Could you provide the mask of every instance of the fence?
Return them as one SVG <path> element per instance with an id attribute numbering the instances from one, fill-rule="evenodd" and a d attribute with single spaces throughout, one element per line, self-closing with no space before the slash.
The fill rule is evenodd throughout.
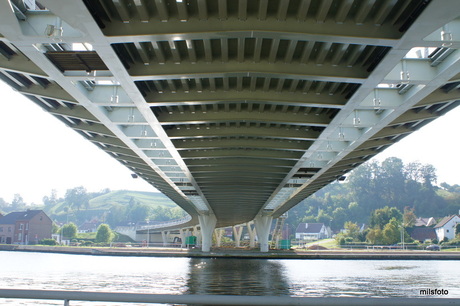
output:
<path id="1" fill-rule="evenodd" d="M 345 305 L 372 305 L 376 306 L 383 305 L 415 305 L 419 306 L 428 305 L 460 305 L 460 300 L 449 298 L 431 298 L 427 299 L 419 298 L 370 298 L 348 297 L 301 297 L 279 296 L 244 296 L 222 295 L 184 295 L 162 294 L 123 293 L 103 292 L 65 291 L 39 290 L 7 289 L 0 289 L 0 298 L 9 299 L 53 300 L 59 300 L 64 302 L 63 306 L 69 306 L 71 301 L 134 303 L 150 303 L 169 304 L 192 305 L 196 304 L 203 305 L 268 305 L 332 305 L 336 306 Z"/>

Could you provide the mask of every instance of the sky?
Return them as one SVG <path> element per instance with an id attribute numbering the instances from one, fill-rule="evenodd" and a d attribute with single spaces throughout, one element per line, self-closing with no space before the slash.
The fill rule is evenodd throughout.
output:
<path id="1" fill-rule="evenodd" d="M 157 192 L 155 188 L 139 178 L 134 179 L 130 176 L 132 172 L 117 161 L 33 103 L 0 81 L 0 197 L 10 203 L 15 194 L 20 194 L 26 203 L 40 204 L 45 195 L 50 195 L 53 189 L 57 190 L 58 196 L 64 196 L 67 189 L 83 186 L 91 193 L 107 188 L 114 190 L 120 189 Z M 375 157 L 379 161 L 392 156 L 399 157 L 406 163 L 418 161 L 424 164 L 431 164 L 437 169 L 438 183 L 460 184 L 460 164 L 459 160 L 460 146 L 458 132 L 460 132 L 460 106 L 440 118 L 413 133 Z"/>

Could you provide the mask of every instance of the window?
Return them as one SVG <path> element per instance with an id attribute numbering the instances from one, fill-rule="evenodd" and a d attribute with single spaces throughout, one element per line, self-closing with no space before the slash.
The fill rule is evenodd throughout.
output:
<path id="1" fill-rule="evenodd" d="M 3 232 L 3 227 L 0 227 L 0 232 Z"/>
<path id="2" fill-rule="evenodd" d="M 29 228 L 29 223 L 26 223 L 26 225 L 25 229 L 28 230 Z"/>
<path id="3" fill-rule="evenodd" d="M 19 230 L 23 230 L 23 225 L 21 222 L 19 225 Z"/>
<path id="4" fill-rule="evenodd" d="M 22 241 L 22 233 L 19 233 L 18 236 L 18 241 Z"/>
<path id="5" fill-rule="evenodd" d="M 449 233 L 449 230 L 447 228 L 446 232 Z"/>
<path id="6" fill-rule="evenodd" d="M 11 227 L 8 227 L 8 232 L 11 232 Z"/>

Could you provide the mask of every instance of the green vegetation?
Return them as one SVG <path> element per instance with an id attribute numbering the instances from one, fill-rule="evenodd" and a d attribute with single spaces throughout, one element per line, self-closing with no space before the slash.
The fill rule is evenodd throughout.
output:
<path id="1" fill-rule="evenodd" d="M 61 232 L 62 236 L 66 239 L 71 239 L 76 237 L 77 233 L 77 227 L 74 223 L 70 222 L 71 223 L 66 224 L 61 228 Z"/>
<path id="2" fill-rule="evenodd" d="M 324 247 L 328 249 L 334 249 L 340 247 L 335 239 L 330 239 L 330 238 L 328 239 L 324 239 L 312 242 L 305 244 L 305 247 L 309 248 L 307 247 L 314 245 L 319 245 Z"/>
<path id="3" fill-rule="evenodd" d="M 78 225 L 91 220 L 98 220 L 108 224 L 112 227 L 122 224 L 133 223 L 144 221 L 148 219 L 152 221 L 167 221 L 184 217 L 187 213 L 178 206 L 166 196 L 157 192 L 143 192 L 122 190 L 114 191 L 107 189 L 97 192 L 88 192 L 82 185 L 68 190 L 63 198 L 58 198 L 55 190 L 52 190 L 50 196 L 43 196 L 43 205 L 27 205 L 19 194 L 16 194 L 11 204 L 0 198 L 0 212 L 5 214 L 10 212 L 28 209 L 43 209 L 51 219 L 59 223 L 64 223 L 73 222 Z"/>
<path id="4" fill-rule="evenodd" d="M 285 224 L 289 227 L 289 232 L 293 233 L 300 222 L 314 222 L 325 223 L 335 232 L 345 229 L 343 233 L 338 234 L 334 242 L 340 244 L 362 244 L 366 243 L 387 244 L 399 243 L 402 230 L 407 243 L 410 239 L 404 229 L 413 226 L 417 217 L 434 217 L 439 219 L 445 216 L 458 213 L 460 206 L 460 185 L 438 184 L 434 166 L 421 164 L 416 162 L 405 164 L 399 159 L 392 157 L 382 162 L 372 161 L 364 164 L 352 171 L 344 182 L 335 182 L 323 188 L 291 209 Z M 43 206 L 27 206 L 20 195 L 16 194 L 12 202 L 8 203 L 0 197 L 0 211 L 4 213 L 32 208 L 44 209 L 51 219 L 59 223 L 71 223 L 72 229 L 64 227 L 62 233 L 71 239 L 96 241 L 96 233 L 77 234 L 72 225 L 79 224 L 92 220 L 102 222 L 113 228 L 119 225 L 133 224 L 143 221 L 166 221 L 180 218 L 186 215 L 182 209 L 161 193 L 128 191 L 124 190 L 113 191 L 106 189 L 99 192 L 88 192 L 84 187 L 80 186 L 68 190 L 63 198 L 58 198 L 56 191 L 52 190 L 50 195 L 43 197 Z M 457 236 L 460 231 L 460 224 L 456 229 Z M 56 233 L 59 229 L 55 226 L 52 231 Z M 119 235 L 115 240 L 124 239 Z M 362 230 L 364 224 L 366 229 Z"/>
<path id="5" fill-rule="evenodd" d="M 96 242 L 101 243 L 107 243 L 111 242 L 114 237 L 114 234 L 113 234 L 111 229 L 110 228 L 107 224 L 101 224 L 98 228 L 96 235 Z"/>
<path id="6" fill-rule="evenodd" d="M 85 188 L 80 187 L 68 190 L 65 197 L 61 199 L 57 199 L 52 193 L 50 197 L 44 197 L 47 204 L 44 208 L 46 213 L 54 220 L 58 222 L 65 223 L 71 221 L 77 224 L 82 224 L 83 222 L 95 219 L 100 220 L 112 227 L 115 227 L 121 224 L 134 223 L 147 220 L 158 221 L 167 221 L 180 218 L 186 215 L 184 211 L 168 198 L 164 195 L 160 193 L 129 191 L 122 190 L 116 191 L 111 191 L 107 189 L 97 193 L 87 193 Z"/>
<path id="7" fill-rule="evenodd" d="M 335 182 L 323 188 L 290 210 L 286 222 L 290 228 L 291 233 L 295 232 L 297 225 L 302 222 L 318 222 L 327 224 L 336 232 L 344 228 L 345 222 L 350 221 L 360 226 L 364 224 L 375 230 L 369 238 L 374 241 L 383 239 L 382 237 L 385 225 L 394 217 L 401 224 L 404 213 L 404 227 L 411 226 L 417 217 L 434 217 L 439 219 L 445 216 L 458 213 L 460 206 L 460 186 L 443 183 L 438 186 L 436 184 L 437 179 L 434 167 L 416 162 L 405 164 L 399 159 L 392 157 L 382 162 L 372 161 L 364 164 L 352 171 L 345 182 Z M 389 208 L 389 215 L 383 218 L 379 210 L 376 215 L 372 215 L 376 210 Z M 389 236 L 393 229 L 388 226 L 386 232 Z M 357 240 L 353 236 L 351 240 Z"/>
<path id="8" fill-rule="evenodd" d="M 43 239 L 39 241 L 39 244 L 42 245 L 49 245 L 53 246 L 58 244 L 57 243 L 56 240 L 52 239 Z"/>

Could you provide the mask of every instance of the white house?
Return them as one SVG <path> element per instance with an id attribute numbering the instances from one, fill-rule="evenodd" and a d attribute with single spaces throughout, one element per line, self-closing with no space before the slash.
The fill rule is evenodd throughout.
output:
<path id="1" fill-rule="evenodd" d="M 445 217 L 433 228 L 435 228 L 436 234 L 439 241 L 442 241 L 446 236 L 449 240 L 455 238 L 455 228 L 458 223 L 460 223 L 460 216 L 458 215 L 453 215 Z"/>
<path id="2" fill-rule="evenodd" d="M 332 237 L 330 228 L 325 225 L 323 224 L 325 223 L 300 223 L 297 228 L 296 231 L 295 235 L 296 239 L 307 240 L 316 240 L 328 238 Z"/>

